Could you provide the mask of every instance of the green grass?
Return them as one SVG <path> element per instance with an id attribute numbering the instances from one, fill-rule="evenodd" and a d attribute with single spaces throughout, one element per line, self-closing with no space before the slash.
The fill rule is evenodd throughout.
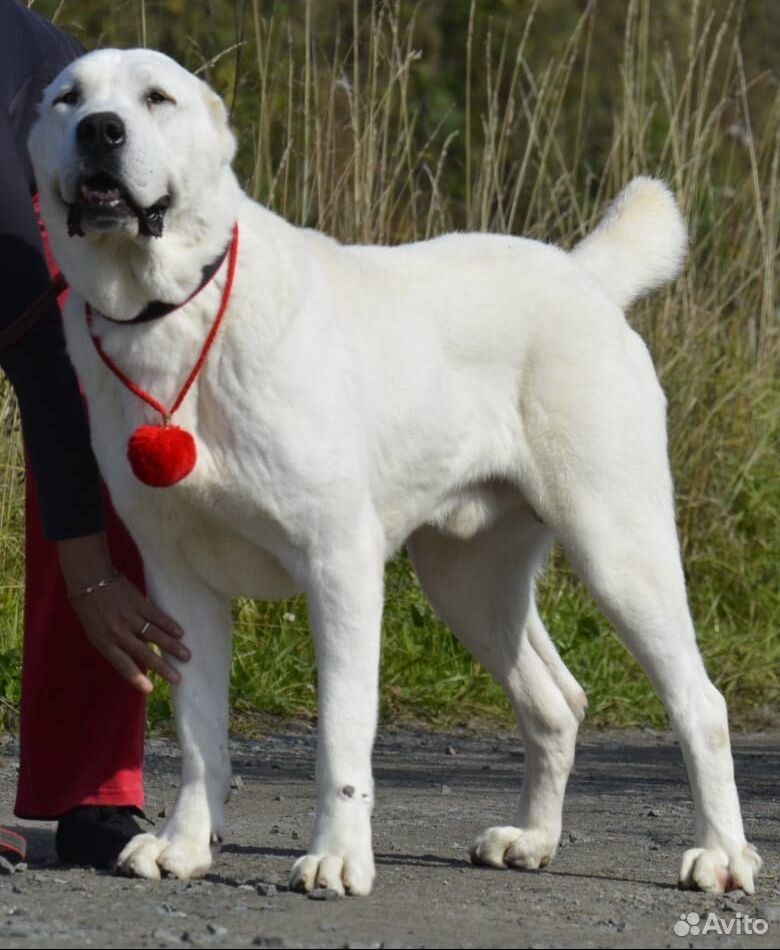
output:
<path id="1" fill-rule="evenodd" d="M 454 0 L 443 9 L 427 3 L 203 3 L 64 0 L 58 16 L 91 47 L 97 42 L 158 45 L 207 77 L 229 102 L 241 145 L 236 168 L 250 193 L 295 222 L 318 226 L 346 241 L 403 242 L 455 229 L 511 231 L 571 246 L 586 232 L 611 196 L 635 173 L 661 175 L 673 186 L 689 223 L 692 249 L 682 278 L 633 309 L 628 318 L 648 342 L 668 397 L 670 450 L 676 485 L 679 529 L 693 613 L 706 663 L 738 723 L 761 724 L 775 718 L 780 700 L 780 451 L 780 321 L 778 317 L 778 242 L 780 238 L 780 103 L 773 31 L 759 26 L 767 9 L 750 1 L 733 6 L 719 0 L 665 5 L 665 17 L 652 16 L 650 0 L 582 7 L 571 0 L 537 3 Z M 510 722 L 504 696 L 432 614 L 402 553 L 388 568 L 382 675 L 382 716 L 388 723 L 414 718 L 445 725 L 483 721 Z M 540 587 L 541 610 L 567 662 L 589 693 L 591 723 L 661 725 L 665 716 L 645 679 L 558 554 Z M 256 709 L 283 715 L 314 715 L 316 677 L 304 603 L 298 600 L 280 605 L 236 603 L 232 699 L 237 721 Z M 20 460 L 13 416 L 3 407 L 0 462 L 5 474 L 0 502 L 3 578 L 0 596 L 0 687 L 13 705 L 20 634 Z M 150 704 L 150 721 L 160 725 L 170 717 L 168 695 L 160 688 Z M 61 5 L 43 0 L 36 5 L 50 13 Z"/>

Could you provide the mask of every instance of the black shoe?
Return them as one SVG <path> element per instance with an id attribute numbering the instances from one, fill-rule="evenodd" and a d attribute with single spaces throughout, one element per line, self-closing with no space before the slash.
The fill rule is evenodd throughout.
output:
<path id="1" fill-rule="evenodd" d="M 59 819 L 55 841 L 58 857 L 64 862 L 103 869 L 112 866 L 119 854 L 130 839 L 143 831 L 134 818 L 144 818 L 143 812 L 134 806 L 86 805 L 77 807 L 67 812 Z"/>

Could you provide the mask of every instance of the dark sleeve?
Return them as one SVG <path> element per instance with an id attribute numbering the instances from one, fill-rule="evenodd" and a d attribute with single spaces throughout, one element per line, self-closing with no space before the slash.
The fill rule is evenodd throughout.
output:
<path id="1" fill-rule="evenodd" d="M 19 341 L 0 349 L 0 364 L 13 385 L 20 407 L 24 438 L 39 497 L 45 534 L 54 541 L 101 531 L 103 524 L 98 471 L 90 445 L 88 427 L 75 375 L 67 356 L 58 307 L 53 307 Z M 43 253 L 37 220 L 5 112 L 0 110 L 0 315 L 0 331 L 14 321 L 49 285 L 49 276 Z"/>

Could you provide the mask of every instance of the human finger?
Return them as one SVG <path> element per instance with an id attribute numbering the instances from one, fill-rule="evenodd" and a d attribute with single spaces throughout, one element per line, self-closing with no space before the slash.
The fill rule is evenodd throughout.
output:
<path id="1" fill-rule="evenodd" d="M 143 642 L 153 643 L 164 652 L 174 656 L 178 661 L 187 662 L 191 656 L 189 649 L 176 637 L 170 634 L 166 629 L 162 628 L 147 616 L 137 634 L 138 638 Z"/>

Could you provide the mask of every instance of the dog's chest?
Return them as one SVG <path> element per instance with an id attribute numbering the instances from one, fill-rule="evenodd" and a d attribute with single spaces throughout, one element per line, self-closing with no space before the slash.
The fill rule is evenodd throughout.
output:
<path id="1" fill-rule="evenodd" d="M 299 592 L 299 588 L 276 557 L 267 549 L 207 517 L 190 517 L 181 531 L 179 542 L 180 552 L 196 573 L 218 592 L 229 597 L 244 596 L 262 599 L 279 599 L 289 597 Z"/>

